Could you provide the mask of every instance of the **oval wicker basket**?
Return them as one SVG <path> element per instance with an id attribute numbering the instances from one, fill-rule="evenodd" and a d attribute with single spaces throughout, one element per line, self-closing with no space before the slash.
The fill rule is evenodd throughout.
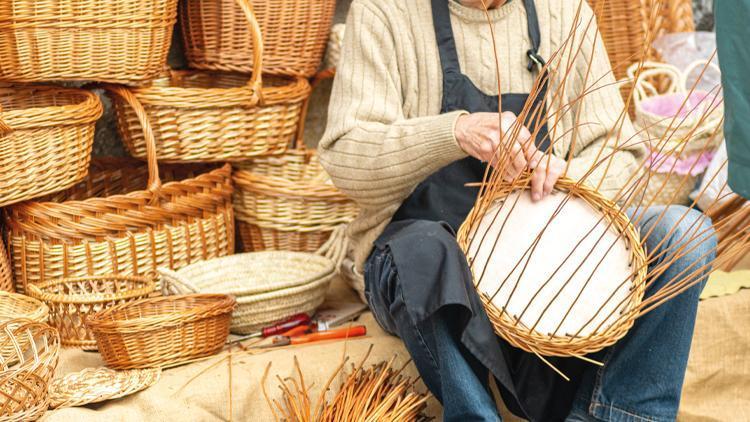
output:
<path id="1" fill-rule="evenodd" d="M 4 241 L 0 238 L 0 291 L 13 292 L 15 291 L 14 286 L 11 268 L 7 251 L 4 245 Z"/>
<path id="2" fill-rule="evenodd" d="M 624 336 L 633 325 L 638 312 L 637 308 L 645 294 L 647 268 L 645 252 L 640 242 L 640 236 L 631 223 L 628 217 L 616 205 L 593 189 L 568 179 L 560 179 L 555 186 L 556 191 L 568 192 L 574 197 L 582 199 L 593 209 L 602 214 L 614 230 L 622 233 L 622 238 L 627 244 L 627 250 L 632 268 L 638 269 L 632 279 L 632 291 L 627 295 L 628 301 L 618 306 L 623 312 L 612 324 L 598 329 L 587 335 L 559 334 L 542 333 L 521 323 L 513 316 L 496 306 L 488 295 L 480 291 L 481 299 L 496 333 L 512 345 L 525 351 L 543 356 L 584 356 L 612 345 Z M 493 202 L 504 198 L 531 182 L 529 178 L 516 184 L 503 183 L 493 196 Z M 468 254 L 472 239 L 469 224 L 464 223 L 459 230 L 457 237 L 458 242 L 463 251 Z M 466 221 L 473 221 L 480 211 L 475 207 L 470 213 Z M 483 238 L 483 241 L 494 242 L 495 240 Z M 475 273 L 475 285 L 478 280 Z"/>
<path id="3" fill-rule="evenodd" d="M 87 324 L 94 334 L 100 352 L 108 367 L 115 369 L 125 369 L 175 366 L 193 359 L 211 355 L 220 351 L 224 345 L 228 336 L 232 311 L 236 304 L 233 297 L 225 295 L 198 294 L 144 299 L 106 309 L 88 317 Z"/>
<path id="4" fill-rule="evenodd" d="M 58 362 L 60 342 L 58 333 L 46 324 L 20 319 L 0 323 L 0 349 L 2 353 L 0 366 L 0 421 L 25 421 L 36 420 L 45 413 L 49 405 L 48 387 L 53 377 Z"/>
<path id="5" fill-rule="evenodd" d="M 150 127 L 145 115 L 140 112 L 150 151 L 147 169 L 140 164 L 121 160 L 103 160 L 94 164 L 88 178 L 74 187 L 38 201 L 28 201 L 8 208 L 4 215 L 13 271 L 18 290 L 23 290 L 28 283 L 40 283 L 54 279 L 106 274 L 139 275 L 155 274 L 156 268 L 162 266 L 178 268 L 196 261 L 231 254 L 234 250 L 234 226 L 231 199 L 232 194 L 231 169 L 228 165 L 213 170 L 209 167 L 199 166 L 159 167 L 156 162 Z M 110 90 L 125 96 L 132 95 L 122 87 L 109 86 Z M 163 184 L 161 179 L 174 181 Z"/>
<path id="6" fill-rule="evenodd" d="M 94 137 L 95 123 L 102 114 L 102 106 L 97 96 L 88 90 L 46 86 L 0 88 L 0 169 L 0 207 L 65 189 L 86 176 L 88 169 Z"/>
<path id="7" fill-rule="evenodd" d="M 320 67 L 336 5 L 336 0 L 279 0 L 271 2 L 263 0 L 249 0 L 251 6 L 258 18 L 264 41 L 263 71 L 270 74 L 312 77 Z M 248 0 L 188 0 L 181 3 L 180 18 L 186 55 L 190 67 L 198 69 L 242 72 L 247 73 L 251 71 L 256 59 L 251 48 L 252 32 L 248 30 L 242 7 L 246 7 Z"/>
<path id="8" fill-rule="evenodd" d="M 156 76 L 165 66 L 177 13 L 177 0 L 82 0 L 70 1 L 50 0 L 6 0 L 0 3 L 0 57 L 4 57 L 0 65 L 0 80 L 27 82 L 69 80 L 90 80 L 133 84 L 145 82 Z"/>
<path id="9" fill-rule="evenodd" d="M 169 75 L 153 81 L 150 86 L 132 89 L 133 98 L 122 97 L 115 100 L 118 128 L 129 153 L 136 158 L 145 158 L 147 151 L 142 128 L 133 104 L 135 100 L 142 105 L 154 129 L 157 157 L 164 162 L 215 162 L 240 161 L 257 156 L 283 153 L 291 142 L 299 123 L 303 104 L 311 89 L 306 79 L 297 77 L 264 77 L 261 71 L 263 47 L 258 25 L 250 8 L 244 10 L 255 34 L 252 44 L 255 60 L 251 75 L 186 71 L 171 71 Z"/>
<path id="10" fill-rule="evenodd" d="M 87 350 L 96 350 L 96 342 L 92 334 L 85 324 L 86 316 L 116 305 L 148 297 L 155 289 L 155 285 L 152 279 L 145 277 L 112 275 L 73 278 L 54 280 L 38 285 L 31 284 L 27 286 L 29 295 L 47 304 L 50 308 L 49 323 L 58 330 L 63 346 L 78 347 Z"/>

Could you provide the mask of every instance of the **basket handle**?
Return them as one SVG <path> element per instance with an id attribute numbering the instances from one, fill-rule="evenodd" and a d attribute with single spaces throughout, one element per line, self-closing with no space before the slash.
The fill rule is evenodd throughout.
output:
<path id="1" fill-rule="evenodd" d="M 696 60 L 688 65 L 681 74 L 680 84 L 687 92 L 693 88 L 689 85 L 687 80 L 690 74 L 696 69 L 702 66 L 705 67 L 710 68 L 720 74 L 722 73 L 718 65 L 712 61 L 704 60 Z"/>
<path id="2" fill-rule="evenodd" d="M 305 121 L 309 110 L 309 106 L 312 95 L 308 95 L 303 104 L 300 116 L 300 120 L 298 126 L 297 131 L 292 144 L 292 149 L 305 149 L 305 144 L 303 140 L 305 125 Z M 337 69 L 333 66 L 332 68 L 326 69 L 319 72 L 310 80 L 311 89 L 314 90 L 323 80 L 334 78 Z"/>
<path id="3" fill-rule="evenodd" d="M 167 296 L 177 294 L 199 293 L 199 289 L 176 272 L 170 269 L 163 267 L 158 267 L 157 272 L 162 276 L 162 295 Z"/>
<path id="4" fill-rule="evenodd" d="M 253 10 L 253 8 L 249 0 L 235 0 L 247 19 L 252 37 L 253 51 L 253 68 L 251 76 L 248 82 L 248 88 L 252 91 L 253 97 L 257 99 L 257 103 L 263 104 L 262 89 L 263 50 L 264 50 L 262 35 L 260 27 Z"/>
<path id="5" fill-rule="evenodd" d="M 634 93 L 633 98 L 636 106 L 642 101 L 650 96 L 657 95 L 658 91 L 654 85 L 647 81 L 647 78 L 660 75 L 668 77 L 670 82 L 666 93 L 673 93 L 684 92 L 684 85 L 680 84 L 682 76 L 680 70 L 670 64 L 647 61 L 642 63 L 635 63 L 627 69 L 627 77 L 634 85 Z M 640 72 L 636 73 L 640 68 Z"/>
<path id="6" fill-rule="evenodd" d="M 147 116 L 145 109 L 133 93 L 128 89 L 123 86 L 108 84 L 102 84 L 98 86 L 120 97 L 133 109 L 143 130 L 145 139 L 148 170 L 149 176 L 147 190 L 154 195 L 154 199 L 158 197 L 161 189 L 162 184 L 160 178 L 156 150 L 156 143 L 152 127 Z"/>
<path id="7" fill-rule="evenodd" d="M 343 224 L 336 227 L 329 238 L 315 253 L 325 257 L 333 261 L 337 270 L 340 268 L 346 255 L 348 247 L 348 239 L 346 235 L 347 224 Z"/>

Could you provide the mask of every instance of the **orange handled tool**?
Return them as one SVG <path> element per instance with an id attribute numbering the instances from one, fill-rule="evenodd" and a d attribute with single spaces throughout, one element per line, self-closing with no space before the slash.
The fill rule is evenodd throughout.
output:
<path id="1" fill-rule="evenodd" d="M 326 331 L 316 332 L 309 334 L 298 336 L 278 336 L 274 338 L 272 344 L 259 347 L 277 347 L 281 346 L 302 344 L 335 339 L 342 339 L 362 336 L 366 335 L 366 326 L 355 326 L 353 327 L 349 327 Z"/>

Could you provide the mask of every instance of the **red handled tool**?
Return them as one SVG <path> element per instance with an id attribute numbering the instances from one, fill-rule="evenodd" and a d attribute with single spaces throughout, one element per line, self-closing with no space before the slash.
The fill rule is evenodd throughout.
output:
<path id="1" fill-rule="evenodd" d="M 283 321 L 271 326 L 264 328 L 260 331 L 252 334 L 235 339 L 227 342 L 229 344 L 235 344 L 254 338 L 265 338 L 277 335 L 284 334 L 288 331 L 297 327 L 304 326 L 307 330 L 312 321 L 307 314 L 301 313 L 302 314 L 297 314 Z"/>
<path id="2" fill-rule="evenodd" d="M 259 348 L 266 348 L 309 343 L 320 341 L 336 339 L 342 339 L 362 336 L 366 335 L 366 327 L 362 325 L 360 326 L 356 326 L 336 329 L 334 330 L 314 332 L 309 334 L 297 335 L 283 335 L 274 337 L 272 343 L 267 345 L 259 346 Z"/>

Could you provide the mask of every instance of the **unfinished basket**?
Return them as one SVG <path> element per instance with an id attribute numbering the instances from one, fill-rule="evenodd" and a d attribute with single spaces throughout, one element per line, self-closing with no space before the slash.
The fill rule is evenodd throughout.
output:
<path id="1" fill-rule="evenodd" d="M 337 232 L 317 254 L 273 251 L 246 253 L 194 264 L 176 271 L 163 268 L 159 270 L 162 276 L 162 286 L 164 295 L 194 293 L 217 293 L 230 294 L 236 298 L 238 305 L 232 316 L 231 331 L 238 334 L 248 334 L 272 323 L 301 312 L 313 313 L 324 300 L 328 287 L 345 252 L 346 244 L 343 228 L 339 228 Z"/>
<path id="2" fill-rule="evenodd" d="M 42 323 L 19 319 L 0 324 L 0 348 L 2 355 L 0 361 L 0 421 L 30 421 L 38 419 L 46 412 L 49 404 L 48 387 L 57 366 L 59 353 L 59 337 L 56 330 Z"/>
<path id="3" fill-rule="evenodd" d="M 5 224 L 14 276 L 19 290 L 29 283 L 40 283 L 55 279 L 105 274 L 144 275 L 155 274 L 156 268 L 162 266 L 178 268 L 197 261 L 231 254 L 234 250 L 231 169 L 228 165 L 213 169 L 203 166 L 158 167 L 150 127 L 145 115 L 140 113 L 150 151 L 147 167 L 127 160 L 104 160 L 94 163 L 87 179 L 72 188 L 36 201 L 23 202 L 5 210 Z M 111 90 L 125 96 L 131 95 L 125 88 L 109 86 Z"/>
<path id="4" fill-rule="evenodd" d="M 86 316 L 116 305 L 148 297 L 155 289 L 154 281 L 147 277 L 112 275 L 73 278 L 54 280 L 38 285 L 31 284 L 27 286 L 29 294 L 47 304 L 50 308 L 49 323 L 60 332 L 62 346 L 77 347 L 87 350 L 96 350 L 96 342 L 92 334 L 85 324 Z"/>
<path id="5" fill-rule="evenodd" d="M 86 176 L 93 144 L 95 124 L 102 113 L 102 107 L 98 97 L 88 90 L 47 86 L 0 88 L 0 169 L 0 207 L 65 189 Z M 3 63 L 8 63 L 7 58 L 0 53 Z"/>
<path id="6" fill-rule="evenodd" d="M 101 367 L 99 368 L 86 368 L 79 372 L 69 374 L 52 382 L 49 389 L 50 397 L 50 407 L 59 408 L 81 406 L 127 396 L 150 387 L 159 381 L 162 371 L 158 368 L 136 369 L 117 371 Z"/>
<path id="7" fill-rule="evenodd" d="M 71 1 L 49 0 L 6 0 L 0 3 L 0 57 L 4 57 L 0 65 L 0 80 L 19 82 L 29 82 L 67 80 L 90 80 L 134 84 L 141 83 L 153 78 L 164 68 L 171 41 L 177 10 L 177 0 L 81 0 Z"/>
<path id="8" fill-rule="evenodd" d="M 14 287 L 12 273 L 9 260 L 9 257 L 4 245 L 4 241 L 0 238 L 0 291 L 14 292 Z"/>
<path id="9" fill-rule="evenodd" d="M 197 294 L 145 299 L 112 307 L 89 316 L 86 322 L 94 334 L 101 354 L 108 367 L 115 369 L 126 369 L 176 366 L 194 359 L 215 354 L 221 350 L 228 338 L 231 315 L 236 303 L 231 296 L 215 294 Z"/>
<path id="10" fill-rule="evenodd" d="M 135 111 L 136 101 L 143 107 L 154 129 L 157 157 L 164 162 L 215 162 L 240 161 L 257 156 L 283 153 L 291 142 L 299 122 L 303 104 L 311 91 L 307 79 L 296 77 L 263 77 L 261 71 L 263 48 L 258 25 L 252 12 L 247 5 L 244 11 L 254 34 L 251 44 L 255 60 L 251 75 L 186 71 L 171 71 L 169 75 L 153 81 L 150 86 L 131 89 L 132 97 L 115 98 L 118 127 L 129 153 L 134 157 L 143 158 L 147 155 L 146 144 L 139 118 Z"/>
<path id="11" fill-rule="evenodd" d="M 247 22 L 242 8 L 250 3 L 257 16 L 264 39 L 263 71 L 270 74 L 310 77 L 315 74 L 321 63 L 336 5 L 336 0 L 279 0 L 271 2 L 266 0 L 188 0 L 181 3 L 180 18 L 186 54 L 190 67 L 200 69 L 245 72 L 251 71 L 256 59 L 251 48 L 253 35 L 247 28 Z"/>

